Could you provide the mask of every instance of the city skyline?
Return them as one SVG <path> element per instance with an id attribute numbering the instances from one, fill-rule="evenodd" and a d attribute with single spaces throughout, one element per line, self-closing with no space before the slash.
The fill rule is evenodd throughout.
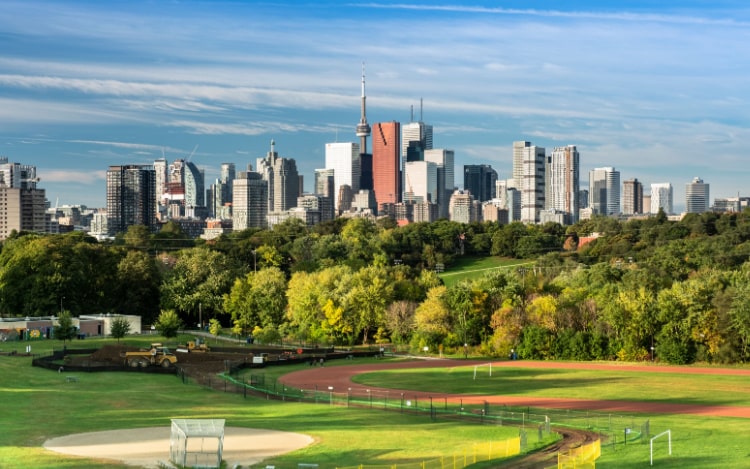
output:
<path id="1" fill-rule="evenodd" d="M 421 120 L 433 127 L 433 147 L 453 150 L 458 171 L 465 165 L 491 165 L 503 180 L 512 177 L 513 142 L 525 140 L 548 150 L 573 144 L 579 149 L 581 174 L 598 167 L 616 166 L 623 180 L 636 178 L 644 184 L 672 182 L 676 211 L 684 204 L 685 184 L 698 177 L 711 184 L 711 198 L 747 195 L 748 172 L 740 159 L 749 133 L 744 108 L 750 92 L 744 88 L 745 66 L 737 60 L 750 31 L 750 13 L 735 2 L 663 2 L 657 7 L 638 2 L 575 2 L 564 7 L 548 2 L 475 3 L 469 6 L 398 3 L 285 2 L 181 3 L 18 2 L 0 3 L 0 156 L 38 168 L 39 182 L 51 203 L 106 207 L 106 171 L 112 165 L 153 164 L 154 160 L 189 158 L 206 173 L 206 185 L 218 177 L 221 163 L 232 162 L 242 169 L 264 155 L 272 138 L 282 156 L 294 159 L 311 192 L 314 170 L 325 166 L 325 143 L 359 141 L 355 131 L 361 117 L 363 61 L 367 78 L 367 119 L 368 123 Z"/>

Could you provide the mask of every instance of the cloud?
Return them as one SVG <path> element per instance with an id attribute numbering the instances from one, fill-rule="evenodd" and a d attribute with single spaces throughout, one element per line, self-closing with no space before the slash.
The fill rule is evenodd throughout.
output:
<path id="1" fill-rule="evenodd" d="M 98 184 L 106 180 L 106 170 L 91 171 L 87 171 L 60 169 L 38 168 L 37 173 L 41 180 L 40 185 L 41 186 L 48 182 L 55 183 L 70 183 L 74 180 L 76 184 L 83 184 L 87 185 Z"/>

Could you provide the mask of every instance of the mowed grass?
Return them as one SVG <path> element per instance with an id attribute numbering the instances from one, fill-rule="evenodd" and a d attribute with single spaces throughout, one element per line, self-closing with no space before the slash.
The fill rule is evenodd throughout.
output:
<path id="1" fill-rule="evenodd" d="M 487 366 L 480 367 L 474 380 L 474 365 L 457 367 L 383 371 L 358 375 L 355 379 L 360 385 L 477 395 L 507 395 L 518 396 L 684 403 L 702 405 L 750 406 L 750 376 L 701 375 L 682 373 L 669 374 L 654 372 L 628 371 L 626 366 L 622 371 L 601 370 L 547 369 L 493 366 L 491 378 Z M 634 430 L 645 421 L 649 422 L 652 436 L 671 430 L 673 455 L 668 455 L 668 441 L 666 435 L 655 442 L 654 467 L 671 468 L 750 468 L 750 447 L 747 443 L 747 434 L 750 424 L 749 419 L 709 417 L 693 415 L 633 414 L 627 416 L 634 424 Z M 649 467 L 649 442 L 642 439 L 623 444 L 625 428 L 616 428 L 608 436 L 610 442 L 617 437 L 618 444 L 605 446 L 597 465 L 601 467 L 614 468 Z"/>
<path id="2" fill-rule="evenodd" d="M 673 373 L 630 371 L 624 366 L 621 371 L 608 371 L 580 369 L 551 369 L 504 366 L 493 366 L 491 378 L 487 364 L 478 368 L 477 379 L 474 379 L 474 365 L 448 368 L 431 368 L 372 372 L 359 375 L 353 379 L 362 385 L 414 390 L 477 395 L 501 395 L 539 397 L 677 403 L 705 405 L 750 406 L 750 376 L 707 375 L 679 373 L 679 368 Z"/>
<path id="3" fill-rule="evenodd" d="M 170 418 L 225 418 L 228 426 L 274 429 L 304 433 L 315 437 L 316 443 L 305 449 L 264 462 L 282 467 L 295 467 L 299 463 L 318 463 L 322 469 L 363 464 L 388 464 L 419 461 L 469 447 L 474 443 L 503 440 L 517 435 L 517 429 L 509 427 L 486 427 L 443 421 L 432 422 L 428 417 L 365 409 L 275 401 L 210 390 L 191 384 L 185 384 L 176 376 L 121 372 L 74 373 L 79 382 L 67 382 L 66 376 L 73 373 L 52 371 L 31 366 L 31 357 L 0 356 L 0 398 L 3 404 L 2 429 L 0 433 L 0 468 L 126 468 L 110 461 L 85 459 L 67 456 L 45 450 L 41 445 L 49 438 L 76 433 L 170 425 Z M 35 354 L 51 347 L 63 348 L 58 341 L 32 343 Z M 96 347 L 113 341 L 88 340 L 84 343 L 67 344 L 69 349 L 74 346 Z M 135 344 L 157 341 L 157 336 L 128 341 Z M 435 445 L 435 441 L 452 441 L 450 446 Z"/>
<path id="4" fill-rule="evenodd" d="M 443 272 L 438 275 L 448 287 L 465 280 L 469 280 L 478 278 L 483 276 L 490 271 L 500 269 L 504 271 L 512 270 L 525 265 L 533 265 L 534 261 L 504 258 L 494 256 L 486 257 L 462 257 L 456 259 L 456 262 Z"/>

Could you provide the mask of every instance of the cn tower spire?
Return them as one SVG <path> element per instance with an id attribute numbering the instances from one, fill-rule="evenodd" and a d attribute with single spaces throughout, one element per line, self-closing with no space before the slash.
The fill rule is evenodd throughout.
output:
<path id="1" fill-rule="evenodd" d="M 361 91 L 361 118 L 359 123 L 356 128 L 356 134 L 360 139 L 360 153 L 367 153 L 367 138 L 371 133 L 371 129 L 366 118 L 366 105 L 365 82 L 365 66 L 363 61 L 362 66 Z"/>

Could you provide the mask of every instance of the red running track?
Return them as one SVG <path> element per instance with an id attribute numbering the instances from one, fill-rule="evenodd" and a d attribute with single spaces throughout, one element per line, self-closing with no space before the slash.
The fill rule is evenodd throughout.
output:
<path id="1" fill-rule="evenodd" d="M 711 406 L 695 404 L 646 402 L 613 400 L 598 400 L 495 395 L 467 395 L 372 387 L 366 387 L 372 391 L 399 393 L 415 398 L 431 398 L 456 402 L 460 401 L 467 404 L 488 402 L 497 405 L 527 406 L 531 407 L 625 413 L 646 413 L 687 414 L 705 416 L 750 418 L 750 406 Z M 474 361 L 439 359 L 374 364 L 326 367 L 317 367 L 284 375 L 279 381 L 296 388 L 310 390 L 314 389 L 325 390 L 331 386 L 335 390 L 355 389 L 361 391 L 366 388 L 351 381 L 352 377 L 361 373 L 380 370 L 437 367 L 469 366 L 488 363 L 484 361 Z M 573 362 L 498 361 L 491 364 L 497 367 L 514 367 L 552 369 L 594 369 L 615 371 L 652 372 L 675 374 L 726 375 L 745 376 L 750 377 L 750 369 L 663 366 L 657 365 L 611 364 Z M 747 390 L 750 394 L 750 378 Z"/>

